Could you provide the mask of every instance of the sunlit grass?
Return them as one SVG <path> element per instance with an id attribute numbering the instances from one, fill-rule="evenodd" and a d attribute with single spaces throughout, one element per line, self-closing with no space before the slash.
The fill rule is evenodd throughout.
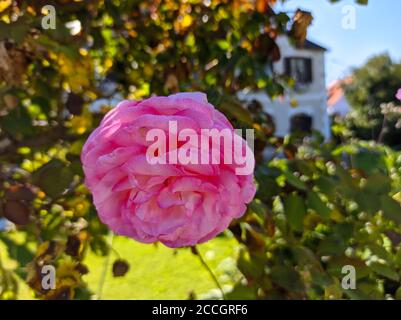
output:
<path id="1" fill-rule="evenodd" d="M 187 299 L 191 294 L 198 298 L 217 298 L 221 295 L 210 275 L 200 261 L 199 257 L 193 254 L 189 248 L 174 250 L 161 245 L 141 244 L 131 239 L 123 237 L 113 237 L 113 250 L 110 254 L 109 258 L 97 256 L 89 251 L 84 261 L 90 271 L 84 278 L 93 294 L 93 298 L 110 299 Z M 225 236 L 216 238 L 197 247 L 198 249 L 224 289 L 229 290 L 234 281 L 239 275 L 235 262 L 239 244 L 232 238 Z M 17 250 L 18 246 L 7 246 L 5 242 L 0 239 L 0 254 L 5 268 L 15 270 L 17 266 L 16 261 L 10 258 L 10 254 L 26 264 L 32 253 L 24 249 L 17 252 L 12 252 L 8 250 Z M 122 277 L 112 277 L 112 264 L 118 257 L 128 261 L 130 268 L 127 274 Z M 23 279 L 18 278 L 19 288 L 18 299 L 33 299 L 33 294 Z M 20 243 L 22 249 L 25 239 L 20 233 L 13 233 L 12 239 L 16 244 Z M 105 276 L 103 285 L 101 276 Z"/>
<path id="2" fill-rule="evenodd" d="M 127 238 L 115 237 L 113 244 L 114 248 L 122 258 L 128 261 L 130 265 L 130 270 L 124 277 L 114 278 L 111 269 L 112 262 L 118 257 L 113 253 L 107 268 L 106 279 L 102 290 L 101 299 L 186 299 L 192 291 L 198 299 L 207 295 L 218 294 L 216 286 L 207 270 L 203 267 L 198 257 L 191 253 L 190 249 L 173 250 L 162 245 L 144 245 Z M 220 237 L 199 246 L 201 254 L 217 276 L 221 285 L 228 289 L 232 282 L 233 278 L 239 276 L 235 266 L 236 248 L 236 240 L 224 237 Z M 85 261 L 90 270 L 86 278 L 92 291 L 99 295 L 99 286 L 106 259 L 90 254 Z"/>

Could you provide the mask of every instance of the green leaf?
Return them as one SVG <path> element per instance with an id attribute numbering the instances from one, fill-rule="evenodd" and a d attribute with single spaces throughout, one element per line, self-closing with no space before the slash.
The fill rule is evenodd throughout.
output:
<path id="1" fill-rule="evenodd" d="M 34 131 L 32 123 L 32 119 L 31 119 L 29 114 L 25 107 L 21 106 L 17 106 L 13 110 L 3 117 L 0 117 L 0 125 L 2 129 L 8 132 L 14 136 L 20 138 L 21 136 L 24 137 L 28 135 L 31 135 Z"/>
<path id="2" fill-rule="evenodd" d="M 399 282 L 400 278 L 398 274 L 395 270 L 390 267 L 386 265 L 375 262 L 374 262 L 370 264 L 370 268 L 376 273 L 391 280 Z"/>
<path id="3" fill-rule="evenodd" d="M 363 189 L 367 192 L 373 194 L 388 194 L 391 190 L 391 181 L 388 175 L 385 175 L 381 173 L 377 172 L 370 176 L 367 180 L 365 185 Z"/>
<path id="4" fill-rule="evenodd" d="M 95 235 L 95 236 L 91 238 L 90 243 L 90 247 L 93 252 L 97 255 L 101 256 L 105 256 L 109 253 L 110 249 L 109 245 L 107 243 L 103 237 Z"/>
<path id="5" fill-rule="evenodd" d="M 315 165 L 313 162 L 304 160 L 295 159 L 294 161 L 293 161 L 297 169 L 303 174 L 309 177 L 312 177 L 316 171 Z"/>
<path id="6" fill-rule="evenodd" d="M 251 255 L 247 250 L 241 249 L 237 260 L 237 264 L 238 268 L 241 272 L 246 278 L 250 278 L 257 279 L 263 277 L 264 273 L 265 263 L 265 259 L 261 258 L 260 257 L 255 255 Z"/>
<path id="7" fill-rule="evenodd" d="M 337 184 L 337 189 L 340 193 L 349 198 L 353 198 L 354 197 L 357 190 L 356 186 L 351 176 L 348 171 L 341 166 L 337 166 L 336 169 L 336 173 L 337 175 L 340 179 L 338 186 Z"/>
<path id="8" fill-rule="evenodd" d="M 291 292 L 303 292 L 305 288 L 300 276 L 298 272 L 294 268 L 286 266 L 275 266 L 271 269 L 271 273 L 270 273 L 272 281 L 281 287 Z"/>
<path id="9" fill-rule="evenodd" d="M 372 243 L 374 244 L 369 244 L 369 246 L 368 246 L 371 252 L 378 257 L 387 261 L 389 261 L 393 258 L 391 258 L 391 254 L 382 246 Z"/>
<path id="10" fill-rule="evenodd" d="M 334 180 L 324 176 L 320 176 L 316 181 L 315 184 L 323 194 L 324 194 L 330 198 L 334 198 L 335 196 L 336 188 L 336 184 Z"/>
<path id="11" fill-rule="evenodd" d="M 330 235 L 323 239 L 320 243 L 318 247 L 318 253 L 321 255 L 342 255 L 347 247 L 347 243 L 341 235 L 335 234 L 330 234 Z"/>
<path id="12" fill-rule="evenodd" d="M 12 39 L 13 40 L 17 43 L 22 43 L 26 36 L 27 36 L 28 32 L 31 27 L 31 22 L 26 19 L 22 18 L 20 18 L 15 22 L 8 24 L 2 21 L 0 21 L 0 40 Z"/>
<path id="13" fill-rule="evenodd" d="M 237 100 L 230 97 L 224 96 L 223 96 L 221 101 L 219 105 L 218 106 L 224 113 L 241 121 L 247 124 L 252 126 L 253 125 L 253 121 L 250 112 Z"/>
<path id="14" fill-rule="evenodd" d="M 321 266 L 320 262 L 316 256 L 315 255 L 313 251 L 308 248 L 303 246 L 297 245 L 298 246 L 291 247 L 291 249 L 293 253 L 298 265 L 308 265 L 312 266 L 316 268 L 320 268 Z"/>
<path id="15" fill-rule="evenodd" d="M 381 206 L 380 202 L 380 198 L 373 194 L 373 195 L 368 193 L 364 191 L 359 191 L 361 192 L 357 192 L 354 196 L 354 199 L 357 204 L 360 211 L 365 211 L 373 215 L 377 213 L 380 210 Z"/>
<path id="16" fill-rule="evenodd" d="M 323 218 L 327 219 L 330 217 L 330 213 L 331 211 L 327 206 L 320 198 L 318 194 L 312 191 L 308 191 L 307 198 L 307 206 L 312 209 Z"/>
<path id="17" fill-rule="evenodd" d="M 307 190 L 307 186 L 306 185 L 299 177 L 295 176 L 292 172 L 288 171 L 286 171 L 283 173 L 285 177 L 287 182 L 293 186 L 301 190 L 305 191 Z"/>
<path id="18" fill-rule="evenodd" d="M 387 195 L 381 195 L 380 200 L 384 216 L 389 219 L 399 224 L 401 224 L 401 207 L 399 203 L 389 196 Z"/>
<path id="19" fill-rule="evenodd" d="M 381 296 L 380 295 L 376 286 L 372 284 L 368 283 L 369 284 L 365 284 L 359 285 L 358 283 L 358 287 L 356 289 L 352 290 L 346 289 L 348 290 L 343 290 L 344 292 L 350 299 L 355 300 L 375 300 L 375 296 L 377 299 L 381 299 L 377 297 Z"/>
<path id="20" fill-rule="evenodd" d="M 386 166 L 385 164 L 384 155 L 380 153 L 371 151 L 369 150 L 361 150 L 360 152 L 354 155 L 353 156 L 353 163 L 354 167 L 362 170 L 367 174 L 371 174 L 374 172 L 379 170 L 383 172 L 387 172 Z"/>
<path id="21" fill-rule="evenodd" d="M 64 192 L 72 182 L 74 176 L 72 170 L 62 161 L 57 159 L 53 159 L 41 167 L 32 174 L 33 183 L 39 187 L 48 195 L 53 198 L 56 198 Z"/>
<path id="22" fill-rule="evenodd" d="M 302 231 L 303 227 L 303 220 L 305 216 L 306 212 L 304 201 L 300 196 L 294 194 L 290 194 L 287 198 L 284 199 L 284 206 L 285 214 L 287 217 L 289 224 L 291 228 L 297 231 Z"/>
<path id="23" fill-rule="evenodd" d="M 395 295 L 395 299 L 400 300 L 401 300 L 401 287 L 399 287 L 396 292 Z"/>
<path id="24" fill-rule="evenodd" d="M 238 282 L 230 292 L 226 294 L 227 299 L 232 300 L 253 300 L 257 298 L 257 286 L 244 285 Z"/>
<path id="25" fill-rule="evenodd" d="M 312 267 L 311 272 L 312 282 L 317 285 L 322 286 L 327 286 L 333 284 L 333 279 L 329 275 L 322 271 L 318 269 L 313 269 Z"/>

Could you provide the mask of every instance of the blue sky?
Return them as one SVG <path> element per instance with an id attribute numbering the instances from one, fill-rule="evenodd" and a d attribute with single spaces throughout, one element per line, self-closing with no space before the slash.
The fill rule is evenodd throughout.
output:
<path id="1" fill-rule="evenodd" d="M 332 81 L 347 75 L 353 66 L 358 66 L 362 64 L 371 56 L 380 53 L 387 52 L 395 59 L 401 60 L 401 0 L 369 0 L 369 4 L 366 6 L 357 5 L 353 0 L 343 0 L 336 4 L 332 4 L 327 0 L 288 0 L 283 6 L 279 5 L 278 7 L 290 12 L 298 8 L 306 9 L 312 12 L 314 16 L 313 24 L 309 29 L 308 38 L 320 44 L 329 49 L 326 58 L 326 80 L 328 84 Z M 355 29 L 344 29 L 342 26 L 344 15 L 342 11 L 345 5 L 355 5 L 356 21 Z"/>

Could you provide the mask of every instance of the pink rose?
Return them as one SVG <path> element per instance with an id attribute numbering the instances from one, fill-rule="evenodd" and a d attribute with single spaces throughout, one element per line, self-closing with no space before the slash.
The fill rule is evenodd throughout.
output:
<path id="1" fill-rule="evenodd" d="M 206 95 L 202 93 L 181 93 L 165 97 L 154 97 L 141 101 L 123 101 L 106 115 L 98 128 L 94 130 L 84 145 L 81 156 L 86 184 L 92 194 L 100 219 L 116 233 L 130 237 L 144 243 L 159 241 L 170 247 L 190 246 L 207 241 L 226 229 L 232 220 L 243 216 L 247 204 L 253 199 L 255 192 L 253 177 L 254 160 L 253 153 L 247 154 L 247 161 L 251 161 L 251 172 L 239 175 L 236 170 L 242 166 L 233 161 L 232 164 L 223 161 L 223 145 L 218 150 L 219 163 L 212 162 L 195 164 L 191 163 L 172 162 L 154 164 L 150 163 L 147 152 L 154 141 L 148 141 L 148 134 L 150 129 L 161 129 L 168 138 L 169 122 L 175 122 L 179 131 L 183 129 L 192 129 L 199 137 L 202 129 L 227 129 L 233 133 L 233 128 L 225 116 L 208 103 Z M 244 151 L 249 151 L 244 139 L 234 136 L 230 141 Z M 167 156 L 169 160 L 172 152 L 176 152 L 185 146 L 179 141 L 175 150 L 166 149 L 166 154 L 155 153 L 155 157 Z M 213 145 L 209 150 L 210 160 L 213 156 Z M 205 145 L 199 146 L 194 149 L 200 151 Z"/>
<path id="2" fill-rule="evenodd" d="M 401 88 L 399 89 L 398 90 L 396 96 L 397 99 L 401 101 Z"/>

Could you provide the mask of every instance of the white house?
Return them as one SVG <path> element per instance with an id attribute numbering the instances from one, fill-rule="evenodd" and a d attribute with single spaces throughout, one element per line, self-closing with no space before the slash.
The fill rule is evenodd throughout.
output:
<path id="1" fill-rule="evenodd" d="M 349 113 L 351 108 L 345 96 L 343 88 L 343 84 L 348 84 L 352 82 L 352 77 L 348 77 L 342 80 L 338 80 L 329 85 L 327 90 L 328 94 L 328 103 L 327 101 L 328 109 L 328 114 L 331 116 L 336 116 L 345 117 Z"/>
<path id="2" fill-rule="evenodd" d="M 272 117 L 275 124 L 277 136 L 284 136 L 292 132 L 298 131 L 300 127 L 304 131 L 310 131 L 315 130 L 321 132 L 327 140 L 330 136 L 330 122 L 327 110 L 327 94 L 325 80 L 325 55 L 326 49 L 310 41 L 306 40 L 302 47 L 294 45 L 290 42 L 287 36 L 285 35 L 278 37 L 277 42 L 281 52 L 281 59 L 273 64 L 273 72 L 277 75 L 286 75 L 291 76 L 295 79 L 296 83 L 293 90 L 289 91 L 282 97 L 273 101 L 263 92 L 242 92 L 238 97 L 249 102 L 254 99 L 260 102 L 263 106 L 265 111 Z"/>

